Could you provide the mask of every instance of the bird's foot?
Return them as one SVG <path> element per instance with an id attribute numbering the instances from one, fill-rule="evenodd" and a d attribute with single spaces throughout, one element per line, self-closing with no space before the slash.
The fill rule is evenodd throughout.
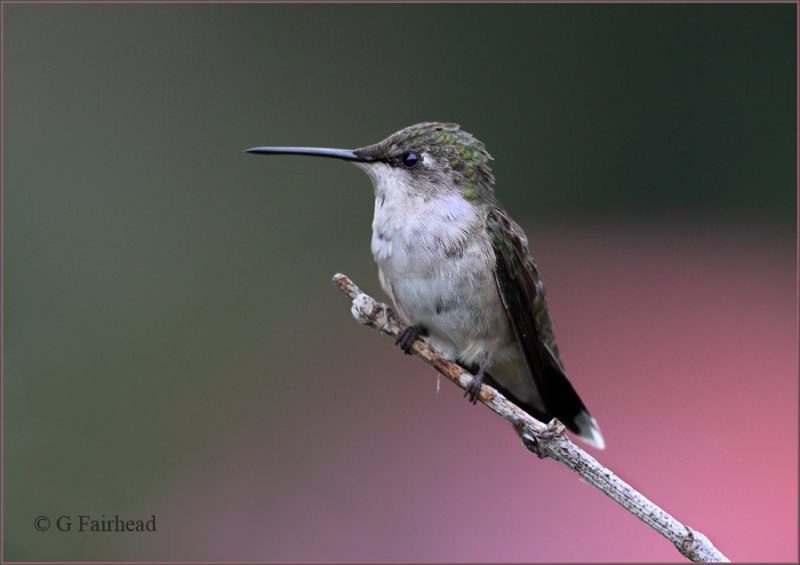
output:
<path id="1" fill-rule="evenodd" d="M 487 360 L 483 360 L 480 365 L 478 371 L 474 376 L 472 381 L 467 385 L 463 397 L 469 396 L 469 400 L 472 404 L 476 404 L 480 393 L 485 375 L 486 367 L 488 363 Z"/>
<path id="2" fill-rule="evenodd" d="M 412 345 L 419 337 L 428 335 L 427 331 L 423 326 L 413 325 L 407 327 L 401 331 L 395 342 L 406 354 L 413 354 Z"/>

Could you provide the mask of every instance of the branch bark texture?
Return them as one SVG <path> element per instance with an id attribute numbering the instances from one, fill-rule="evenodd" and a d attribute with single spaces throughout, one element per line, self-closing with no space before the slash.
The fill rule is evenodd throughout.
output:
<path id="1" fill-rule="evenodd" d="M 507 399 L 501 393 L 484 384 L 478 399 L 497 414 L 512 424 L 520 433 L 527 448 L 542 458 L 549 457 L 565 465 L 578 474 L 583 481 L 601 491 L 673 543 L 681 554 L 694 562 L 730 562 L 705 535 L 681 523 L 630 486 L 565 436 L 565 427 L 555 419 L 546 424 L 535 419 Z M 334 284 L 352 299 L 351 312 L 358 322 L 395 337 L 405 328 L 401 321 L 387 305 L 378 302 L 364 293 L 346 275 L 336 274 L 333 278 Z M 415 353 L 447 378 L 464 390 L 474 377 L 458 365 L 440 355 L 425 342 L 418 340 L 411 346 Z"/>

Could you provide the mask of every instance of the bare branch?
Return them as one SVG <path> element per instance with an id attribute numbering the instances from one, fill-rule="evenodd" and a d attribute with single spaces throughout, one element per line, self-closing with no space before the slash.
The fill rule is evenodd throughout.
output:
<path id="1" fill-rule="evenodd" d="M 705 535 L 681 523 L 642 495 L 570 440 L 564 433 L 564 426 L 554 418 L 548 425 L 538 421 L 511 402 L 492 387 L 483 385 L 479 398 L 481 402 L 513 425 L 523 438 L 524 445 L 541 458 L 549 457 L 562 463 L 577 473 L 584 482 L 600 490 L 672 542 L 683 555 L 694 562 L 730 562 L 725 556 L 717 550 Z M 397 337 L 404 326 L 390 308 L 365 294 L 346 275 L 336 274 L 333 278 L 334 284 L 352 299 L 351 311 L 356 320 L 381 332 Z M 442 374 L 464 390 L 472 380 L 472 375 L 453 362 L 441 356 L 425 342 L 418 340 L 411 346 L 415 353 Z"/>

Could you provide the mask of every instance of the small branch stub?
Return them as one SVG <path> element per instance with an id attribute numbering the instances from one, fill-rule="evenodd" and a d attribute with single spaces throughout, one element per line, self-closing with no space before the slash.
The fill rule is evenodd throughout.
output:
<path id="1" fill-rule="evenodd" d="M 681 554 L 694 562 L 730 562 L 725 556 L 717 550 L 705 535 L 679 522 L 618 477 L 568 438 L 563 425 L 555 419 L 546 424 L 537 420 L 511 402 L 495 389 L 484 384 L 477 399 L 512 424 L 520 435 L 526 448 L 541 458 L 549 457 L 560 462 L 578 474 L 582 481 L 600 490 L 672 542 Z M 387 305 L 378 302 L 364 293 L 344 274 L 336 274 L 333 278 L 334 284 L 352 299 L 351 311 L 356 321 L 396 338 L 404 328 L 404 324 Z M 473 376 L 458 365 L 439 354 L 425 342 L 418 339 L 410 345 L 410 349 L 440 373 L 463 389 L 472 382 Z"/>

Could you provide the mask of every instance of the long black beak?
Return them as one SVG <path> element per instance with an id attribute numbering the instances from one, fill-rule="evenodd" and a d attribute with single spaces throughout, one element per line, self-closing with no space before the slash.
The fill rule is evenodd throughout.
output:
<path id="1" fill-rule="evenodd" d="M 327 157 L 352 161 L 369 162 L 376 160 L 372 157 L 368 156 L 359 156 L 352 150 L 328 148 L 300 147 L 258 147 L 249 149 L 244 152 L 258 154 L 280 154 L 307 155 Z"/>

